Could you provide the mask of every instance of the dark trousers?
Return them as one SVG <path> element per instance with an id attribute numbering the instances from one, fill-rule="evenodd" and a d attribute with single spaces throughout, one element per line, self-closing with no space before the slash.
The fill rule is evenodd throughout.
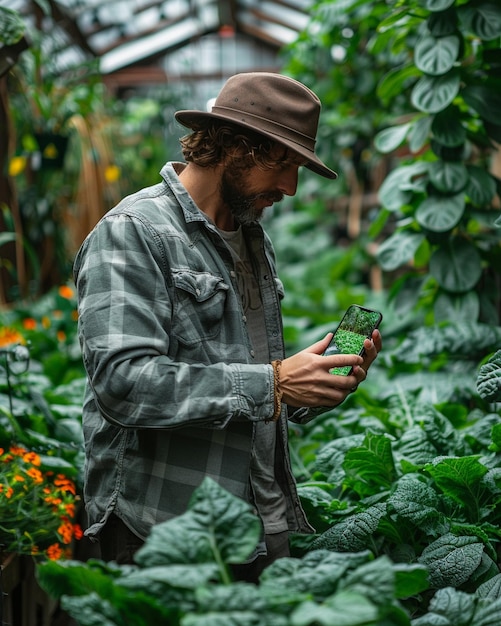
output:
<path id="1" fill-rule="evenodd" d="M 134 564 L 133 558 L 136 551 L 145 543 L 131 531 L 120 518 L 112 514 L 101 531 L 99 538 L 101 559 L 105 561 L 114 561 L 120 564 Z M 267 555 L 258 556 L 254 561 L 246 564 L 232 565 L 231 570 L 235 580 L 257 583 L 261 572 L 276 559 L 290 555 L 288 531 L 266 536 Z"/>

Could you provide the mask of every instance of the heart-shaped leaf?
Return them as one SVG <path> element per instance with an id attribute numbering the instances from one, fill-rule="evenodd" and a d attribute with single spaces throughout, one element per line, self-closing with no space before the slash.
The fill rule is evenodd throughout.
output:
<path id="1" fill-rule="evenodd" d="M 481 258 L 476 248 L 471 243 L 461 238 L 457 237 L 452 239 L 448 247 L 438 248 L 433 254 L 430 260 L 430 273 L 437 281 L 440 286 L 446 290 L 453 293 L 464 293 L 474 288 L 481 276 L 482 272 Z"/>
<path id="2" fill-rule="evenodd" d="M 405 231 L 396 231 L 380 245 L 377 254 L 378 261 L 384 271 L 392 271 L 412 260 L 417 250 L 421 244 L 424 238 L 424 234 Z"/>
<path id="3" fill-rule="evenodd" d="M 479 114 L 483 118 L 492 124 L 499 125 L 499 112 L 501 109 L 501 94 L 497 85 L 490 88 L 486 85 L 469 85 L 464 88 L 462 94 L 465 102 Z"/>
<path id="4" fill-rule="evenodd" d="M 481 2 L 476 5 L 468 5 L 460 8 L 459 12 L 462 20 L 472 32 L 485 41 L 491 41 L 497 38 L 501 35 L 501 6 L 492 2 Z"/>
<path id="5" fill-rule="evenodd" d="M 481 207 L 490 206 L 491 203 L 496 193 L 496 184 L 495 179 L 491 176 L 487 170 L 478 166 L 468 165 L 467 169 L 469 176 L 465 192 L 475 206 Z"/>
<path id="6" fill-rule="evenodd" d="M 421 71 L 429 75 L 435 76 L 442 75 L 449 71 L 454 65 L 457 59 L 459 51 L 459 38 L 454 35 L 439 37 L 435 37 L 428 35 L 418 41 L 415 48 L 415 64 Z"/>
<path id="7" fill-rule="evenodd" d="M 433 164 L 429 171 L 430 181 L 437 190 L 446 193 L 455 194 L 464 189 L 468 181 L 468 171 L 465 165 L 459 162 L 450 162 L 439 160 Z"/>
<path id="8" fill-rule="evenodd" d="M 458 70 L 452 70 L 442 76 L 424 76 L 417 82 L 412 91 L 411 96 L 411 103 L 419 110 L 426 113 L 437 113 L 443 110 L 452 102 L 459 92 L 460 84 L 460 76 Z"/>
<path id="9" fill-rule="evenodd" d="M 458 109 L 453 106 L 437 113 L 433 119 L 431 130 L 436 141 L 447 147 L 458 147 L 465 143 L 466 135 L 466 131 L 461 121 Z"/>
<path id="10" fill-rule="evenodd" d="M 410 123 L 387 128 L 379 132 L 374 139 L 374 144 L 377 150 L 383 153 L 388 153 L 393 151 L 400 146 L 406 137 L 410 127 Z"/>
<path id="11" fill-rule="evenodd" d="M 417 161 L 411 165 L 399 167 L 395 169 L 386 177 L 379 190 L 379 199 L 384 208 L 390 211 L 395 211 L 401 209 L 401 207 L 409 202 L 412 196 L 411 192 L 416 184 L 428 170 L 429 164 L 423 161 Z"/>
<path id="12" fill-rule="evenodd" d="M 464 194 L 460 193 L 453 196 L 430 196 L 423 201 L 419 206 L 416 212 L 415 216 L 419 224 L 424 228 L 431 231 L 438 232 L 448 231 L 456 226 L 464 213 L 465 203 Z"/>
<path id="13" fill-rule="evenodd" d="M 436 322 L 451 322 L 476 321 L 478 318 L 480 310 L 480 305 L 477 293 L 473 291 L 460 294 L 452 294 L 445 292 L 440 292 L 435 302 L 433 310 Z"/>

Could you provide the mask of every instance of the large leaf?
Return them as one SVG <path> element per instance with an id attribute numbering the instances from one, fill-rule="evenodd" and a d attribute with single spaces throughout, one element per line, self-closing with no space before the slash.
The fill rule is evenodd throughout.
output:
<path id="1" fill-rule="evenodd" d="M 463 215 L 465 207 L 465 199 L 463 194 L 457 194 L 452 196 L 430 196 L 421 203 L 416 211 L 415 217 L 419 224 L 426 229 L 435 232 L 446 232 L 454 228 L 458 223 Z"/>
<path id="2" fill-rule="evenodd" d="M 422 179 L 424 174 L 428 172 L 429 164 L 423 161 L 417 161 L 411 165 L 405 165 L 397 168 L 391 171 L 382 184 L 379 190 L 379 198 L 382 205 L 389 211 L 398 211 L 411 200 L 412 196 L 410 192 L 418 183 Z"/>
<path id="3" fill-rule="evenodd" d="M 497 402 L 501 401 L 501 350 L 498 350 L 486 363 L 481 366 L 477 378 L 477 388 L 480 396 L 485 399 L 491 402 Z"/>
<path id="4" fill-rule="evenodd" d="M 366 549 L 371 543 L 371 538 L 378 526 L 381 519 L 386 513 L 385 507 L 381 505 L 375 505 L 362 512 L 346 517 L 326 531 L 317 539 L 312 543 L 311 547 L 313 550 L 324 549 L 341 552 L 358 551 Z"/>
<path id="5" fill-rule="evenodd" d="M 498 87 L 489 88 L 487 85 L 467 85 L 462 92 L 463 97 L 466 103 L 472 108 L 483 118 L 492 124 L 499 125 L 499 112 L 501 109 L 501 94 Z"/>
<path id="6" fill-rule="evenodd" d="M 498 626 L 501 613 L 501 599 L 479 598 L 478 593 L 470 594 L 448 587 L 437 591 L 430 603 L 428 608 L 429 612 L 422 616 L 412 621 L 412 626 L 438 626 L 442 625 L 465 626 Z"/>
<path id="7" fill-rule="evenodd" d="M 481 258 L 476 248 L 468 241 L 459 237 L 451 239 L 449 246 L 437 249 L 433 254 L 430 260 L 430 273 L 444 289 L 453 293 L 463 293 L 475 287 L 479 280 L 482 274 L 482 267 Z"/>
<path id="8" fill-rule="evenodd" d="M 457 22 L 458 20 L 455 8 L 452 6 L 446 9 L 430 13 L 427 20 L 427 26 L 430 34 L 436 37 L 441 37 L 450 35 L 458 32 L 457 27 Z"/>
<path id="9" fill-rule="evenodd" d="M 411 126 L 408 136 L 408 145 L 412 153 L 417 153 L 422 149 L 429 139 L 430 130 L 432 122 L 432 118 L 427 115 L 421 115 L 416 117 Z"/>
<path id="10" fill-rule="evenodd" d="M 395 469 L 390 440 L 387 436 L 368 432 L 362 446 L 350 449 L 346 454 L 343 464 L 346 476 L 345 481 L 349 486 L 361 496 L 370 495 L 376 492 L 390 488 L 395 477 Z"/>
<path id="11" fill-rule="evenodd" d="M 390 70 L 389 72 L 382 77 L 377 87 L 377 96 L 384 102 L 390 101 L 404 91 L 412 79 L 420 75 L 418 69 L 413 65 L 406 64 L 405 66 Z"/>
<path id="12" fill-rule="evenodd" d="M 197 563 L 234 563 L 243 562 L 252 553 L 258 542 L 261 530 L 259 518 L 254 514 L 248 504 L 232 495 L 210 478 L 205 478 L 201 485 L 195 490 L 187 512 L 166 522 L 154 526 L 146 543 L 136 554 L 136 561 L 139 565 L 148 566 Z"/>
<path id="13" fill-rule="evenodd" d="M 460 322 L 444 325 L 426 326 L 409 332 L 396 351 L 398 360 L 405 363 L 417 363 L 427 355 L 431 356 L 446 353 L 450 356 L 464 357 L 467 355 L 473 358 L 491 352 L 493 346 L 501 345 L 501 328 L 485 324 Z"/>
<path id="14" fill-rule="evenodd" d="M 484 168 L 473 165 L 467 165 L 468 176 L 468 183 L 465 192 L 475 206 L 482 207 L 489 207 L 496 193 L 496 182 L 492 175 Z"/>
<path id="15" fill-rule="evenodd" d="M 313 602 L 304 602 L 296 610 L 292 616 L 292 622 L 293 626 L 311 626 L 314 624 L 320 626 L 330 626 L 335 623 L 338 626 L 357 626 L 361 624 L 376 624 L 380 615 L 376 606 L 362 594 L 347 590 L 339 592 L 322 604 L 317 604 Z"/>
<path id="16" fill-rule="evenodd" d="M 458 57 L 460 41 L 458 37 L 453 35 L 442 37 L 435 37 L 428 35 L 418 41 L 415 48 L 414 60 L 416 65 L 423 73 L 434 76 L 442 75 L 449 71 L 454 65 Z"/>
<path id="17" fill-rule="evenodd" d="M 383 153 L 388 153 L 393 151 L 400 146 L 405 139 L 410 128 L 410 123 L 409 123 L 387 128 L 379 132 L 374 139 L 374 144 L 377 150 Z"/>
<path id="18" fill-rule="evenodd" d="M 435 483 L 446 496 L 470 511 L 478 513 L 480 509 L 482 493 L 485 489 L 482 480 L 489 468 L 482 464 L 477 456 L 455 457 L 438 458 L 434 463 L 428 464 L 425 469 L 432 477 Z"/>
<path id="19" fill-rule="evenodd" d="M 466 130 L 461 121 L 458 110 L 452 106 L 436 114 L 433 119 L 431 130 L 437 142 L 447 147 L 458 147 L 465 143 L 466 135 Z"/>
<path id="20" fill-rule="evenodd" d="M 387 503 L 388 511 L 397 513 L 399 516 L 411 522 L 421 528 L 434 525 L 441 515 L 438 510 L 440 505 L 438 495 L 426 482 L 420 475 L 408 474 L 400 478 Z"/>
<path id="21" fill-rule="evenodd" d="M 459 92 L 460 84 L 460 73 L 456 70 L 451 70 L 446 74 L 437 77 L 433 76 L 424 76 L 417 82 L 412 91 L 411 96 L 411 103 L 419 110 L 426 113 L 437 113 L 443 110 L 452 102 Z"/>
<path id="22" fill-rule="evenodd" d="M 436 299 L 433 309 L 435 320 L 437 322 L 446 322 L 477 321 L 480 313 L 480 301 L 477 293 L 473 291 L 469 291 L 461 294 L 452 294 L 441 291 Z"/>
<path id="23" fill-rule="evenodd" d="M 377 253 L 377 259 L 383 270 L 388 271 L 392 271 L 410 262 L 424 239 L 423 233 L 417 233 L 406 231 L 396 231 L 379 246 Z"/>
<path id="24" fill-rule="evenodd" d="M 428 567 L 430 574 L 429 579 L 432 587 L 439 588 L 450 586 L 459 587 L 469 580 L 481 563 L 485 545 L 474 536 L 456 536 L 451 533 L 447 533 L 436 540 L 424 549 L 418 561 Z"/>
<path id="25" fill-rule="evenodd" d="M 501 6 L 492 1 L 481 1 L 477 4 L 470 4 L 464 7 L 460 7 L 459 12 L 462 20 L 467 26 L 474 33 L 484 41 L 491 41 L 501 36 Z"/>
<path id="26" fill-rule="evenodd" d="M 455 194 L 463 190 L 469 179 L 467 167 L 462 163 L 437 160 L 429 170 L 430 181 L 437 190 L 444 193 Z"/>

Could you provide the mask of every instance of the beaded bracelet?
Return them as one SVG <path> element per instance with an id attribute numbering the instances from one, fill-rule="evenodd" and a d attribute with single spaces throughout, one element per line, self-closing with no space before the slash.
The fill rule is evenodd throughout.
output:
<path id="1" fill-rule="evenodd" d="M 280 387 L 280 373 L 282 361 L 280 360 L 275 360 L 271 362 L 273 368 L 274 382 L 274 413 L 271 421 L 277 421 L 281 415 L 282 401 L 282 397 L 283 393 Z"/>

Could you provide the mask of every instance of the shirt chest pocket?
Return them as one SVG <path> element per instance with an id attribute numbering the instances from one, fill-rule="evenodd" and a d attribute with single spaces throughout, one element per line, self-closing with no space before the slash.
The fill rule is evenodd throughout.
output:
<path id="1" fill-rule="evenodd" d="M 223 278 L 207 272 L 198 272 L 182 269 L 173 269 L 172 274 L 174 288 L 174 305 L 172 325 L 173 331 L 181 343 L 190 344 L 196 343 L 216 337 L 220 330 L 220 325 L 223 319 L 229 286 L 225 283 Z"/>

